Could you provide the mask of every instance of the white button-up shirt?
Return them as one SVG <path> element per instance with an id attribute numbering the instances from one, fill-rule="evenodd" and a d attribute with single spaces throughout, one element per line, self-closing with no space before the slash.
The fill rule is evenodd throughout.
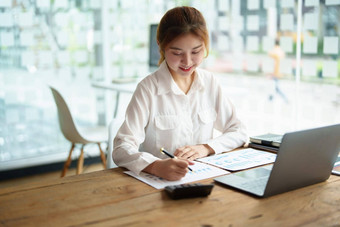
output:
<path id="1" fill-rule="evenodd" d="M 157 71 L 143 79 L 138 85 L 128 106 L 126 112 L 125 120 L 118 132 L 115 138 L 114 143 L 113 160 L 118 166 L 125 167 L 137 174 L 154 161 L 158 159 L 169 158 L 160 152 L 160 148 L 164 147 L 169 153 L 174 153 L 177 148 L 187 145 L 207 144 L 217 153 L 228 151 L 241 146 L 246 142 L 248 138 L 244 126 L 237 117 L 235 111 L 234 107 L 230 100 L 223 95 L 222 89 L 217 80 L 211 73 L 201 69 L 196 69 L 194 80 L 188 93 L 186 94 L 178 87 L 172 77 L 164 60 Z M 219 137 L 213 138 L 213 134 L 214 128 L 222 133 Z"/>

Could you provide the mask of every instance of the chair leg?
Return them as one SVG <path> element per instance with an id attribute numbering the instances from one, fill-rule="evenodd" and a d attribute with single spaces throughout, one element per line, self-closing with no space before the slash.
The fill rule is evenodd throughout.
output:
<path id="1" fill-rule="evenodd" d="M 104 168 L 105 170 L 106 168 L 106 160 L 105 155 L 101 148 L 100 143 L 97 143 L 98 146 L 100 151 L 101 160 L 103 164 Z"/>
<path id="2" fill-rule="evenodd" d="M 71 156 L 73 151 L 75 147 L 75 145 L 76 144 L 72 143 L 71 149 L 70 149 L 68 157 L 64 165 L 62 172 L 61 177 L 64 177 L 65 176 L 68 169 L 70 165 L 71 161 Z"/>
<path id="3" fill-rule="evenodd" d="M 80 156 L 79 157 L 77 166 L 77 170 L 76 174 L 81 174 L 83 171 L 84 155 L 84 145 L 82 145 L 81 150 Z"/>

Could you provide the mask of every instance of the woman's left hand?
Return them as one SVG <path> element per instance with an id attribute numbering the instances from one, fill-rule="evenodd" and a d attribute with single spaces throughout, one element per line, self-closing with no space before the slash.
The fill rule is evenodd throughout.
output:
<path id="1" fill-rule="evenodd" d="M 206 157 L 207 156 L 215 153 L 213 149 L 209 146 L 205 144 L 201 145 L 190 145 L 178 148 L 174 153 L 175 156 L 181 159 L 194 160 L 198 158 Z"/>

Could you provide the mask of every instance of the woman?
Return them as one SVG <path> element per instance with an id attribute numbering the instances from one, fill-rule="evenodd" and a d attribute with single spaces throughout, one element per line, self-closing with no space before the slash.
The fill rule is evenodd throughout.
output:
<path id="1" fill-rule="evenodd" d="M 243 125 L 236 116 L 234 106 L 223 94 L 220 86 L 212 74 L 198 67 L 209 52 L 209 38 L 205 20 L 199 11 L 191 7 L 177 7 L 166 12 L 159 24 L 157 32 L 157 39 L 161 56 L 159 61 L 160 65 L 158 70 L 145 78 L 139 83 L 133 96 L 127 108 L 125 120 L 118 132 L 114 142 L 113 160 L 118 166 L 125 167 L 138 174 L 142 171 L 170 180 L 179 180 L 187 173 L 189 165 L 193 165 L 193 160 L 210 155 L 234 149 L 243 145 L 248 139 Z M 158 151 L 163 147 L 178 158 L 172 160 Z M 213 138 L 214 128 L 222 133 L 219 137 Z"/>

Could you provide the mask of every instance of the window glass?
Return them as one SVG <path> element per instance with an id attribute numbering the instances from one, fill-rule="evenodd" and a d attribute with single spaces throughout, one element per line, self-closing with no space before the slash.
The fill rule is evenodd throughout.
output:
<path id="1" fill-rule="evenodd" d="M 339 13 L 340 6 L 339 1 L 299 0 L 218 0 L 214 1 L 196 0 L 163 0 L 155 1 L 141 0 L 135 1 L 113 0 L 107 1 L 83 0 L 60 0 L 56 1 L 36 0 L 1 0 L 0 8 L 0 170 L 65 160 L 70 146 L 60 132 L 55 104 L 48 85 L 58 86 L 69 105 L 79 127 L 98 124 L 107 125 L 113 116 L 116 94 L 113 92 L 92 88 L 93 81 L 109 81 L 123 77 L 143 78 L 156 68 L 150 66 L 149 56 L 152 39 L 150 33 L 151 25 L 157 24 L 164 13 L 173 6 L 190 5 L 200 10 L 206 19 L 210 33 L 211 51 L 201 66 L 215 73 L 220 79 L 226 95 L 232 99 L 242 120 L 246 125 L 250 135 L 270 132 L 279 133 L 340 122 Z M 131 95 L 124 94 L 120 98 L 118 115 L 123 115 Z"/>

